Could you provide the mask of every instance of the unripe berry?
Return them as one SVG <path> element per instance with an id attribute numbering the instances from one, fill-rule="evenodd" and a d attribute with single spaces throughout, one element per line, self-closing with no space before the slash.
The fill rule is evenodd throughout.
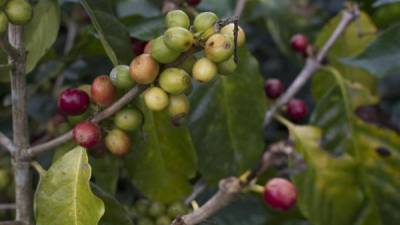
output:
<path id="1" fill-rule="evenodd" d="M 273 99 L 275 99 L 281 96 L 284 91 L 284 86 L 282 82 L 278 79 L 269 79 L 265 82 L 264 87 L 265 94 L 270 98 Z"/>
<path id="2" fill-rule="evenodd" d="M 299 121 L 305 118 L 308 114 L 308 108 L 306 104 L 303 100 L 295 99 L 293 99 L 289 101 L 287 105 L 287 112 L 290 119 L 295 121 Z"/>
<path id="3" fill-rule="evenodd" d="M 151 41 L 151 55 L 157 62 L 165 64 L 170 63 L 174 61 L 179 57 L 180 53 L 179 51 L 176 51 L 169 48 L 165 43 L 162 36 Z"/>
<path id="4" fill-rule="evenodd" d="M 85 112 L 87 109 L 89 105 L 90 100 L 88 95 L 83 91 L 79 89 L 72 88 L 68 88 L 61 93 L 58 100 L 58 107 L 60 111 L 68 115 L 73 115 L 71 116 L 79 115 Z"/>
<path id="5" fill-rule="evenodd" d="M 159 72 L 159 66 L 157 62 L 148 54 L 143 54 L 134 58 L 130 65 L 130 73 L 132 80 L 133 80 L 140 84 L 149 84 L 153 82 L 156 78 Z"/>
<path id="6" fill-rule="evenodd" d="M 184 28 L 180 27 L 174 27 L 170 28 L 164 33 L 163 38 L 164 41 L 167 46 L 171 49 L 179 52 L 183 52 L 188 50 L 193 45 L 194 39 L 192 33 L 188 30 Z"/>
<path id="7" fill-rule="evenodd" d="M 157 87 L 150 87 L 152 88 L 148 88 L 144 93 L 144 101 L 146 105 L 150 110 L 155 111 L 161 111 L 165 109 L 168 106 L 169 102 L 169 98 L 168 96 L 161 88 Z"/>
<path id="8" fill-rule="evenodd" d="M 113 130 L 109 132 L 105 138 L 105 144 L 108 150 L 114 155 L 118 156 L 122 156 L 128 154 L 131 150 L 131 141 L 126 133 L 119 129 L 113 129 Z"/>
<path id="9" fill-rule="evenodd" d="M 265 188 L 264 186 L 263 198 L 266 204 L 267 203 L 272 208 L 281 210 L 286 211 L 293 207 L 296 202 L 297 198 L 297 191 L 293 184 L 287 180 L 286 179 L 278 178 L 274 178 L 266 183 Z"/>
<path id="10" fill-rule="evenodd" d="M 188 211 L 188 207 L 182 202 L 178 202 L 180 201 L 176 202 L 175 202 L 170 205 L 167 211 L 169 217 L 174 218 L 178 217 L 179 216 L 185 215 Z"/>
<path id="11" fill-rule="evenodd" d="M 166 209 L 166 206 L 163 204 L 158 202 L 154 202 L 150 205 L 148 213 L 150 217 L 156 218 L 161 216 L 165 213 Z"/>
<path id="12" fill-rule="evenodd" d="M 28 1 L 24 0 L 9 0 L 4 9 L 10 22 L 15 25 L 24 25 L 30 21 L 33 15 L 33 11 L 32 7 Z"/>
<path id="13" fill-rule="evenodd" d="M 129 71 L 130 67 L 126 65 L 119 65 L 115 67 L 114 67 L 110 73 L 110 78 L 114 86 L 121 89 L 126 90 L 132 88 L 135 84 L 133 80 L 131 78 L 130 73 Z"/>
<path id="14" fill-rule="evenodd" d="M 215 24 L 218 20 L 218 16 L 214 13 L 210 12 L 204 12 L 197 15 L 194 20 L 193 25 L 196 32 L 204 32 L 208 30 L 209 28 L 213 28 Z"/>
<path id="15" fill-rule="evenodd" d="M 178 119 L 183 117 L 187 115 L 190 110 L 190 104 L 189 100 L 187 96 L 183 94 L 179 95 L 171 95 L 169 99 L 168 112 L 170 116 L 174 119 Z"/>
<path id="16" fill-rule="evenodd" d="M 199 3 L 200 5 L 201 0 L 186 0 L 187 4 L 194 7 L 198 5 Z"/>
<path id="17" fill-rule="evenodd" d="M 200 82 L 208 82 L 214 78 L 217 74 L 217 67 L 215 63 L 214 63 L 210 60 L 204 57 L 197 61 L 193 67 L 193 69 L 192 74 L 195 79 Z"/>
<path id="18" fill-rule="evenodd" d="M 112 104 L 114 101 L 116 97 L 116 90 L 112 83 L 110 78 L 109 77 L 105 75 L 101 75 L 101 76 L 96 77 L 91 86 L 91 95 L 94 102 L 98 105 L 102 107 L 106 107 Z"/>
<path id="19" fill-rule="evenodd" d="M 220 32 L 226 35 L 232 39 L 233 42 L 234 40 L 234 23 L 230 23 L 222 28 Z M 244 45 L 246 40 L 245 32 L 243 30 L 240 26 L 238 26 L 238 30 L 237 43 L 238 47 L 240 47 Z"/>
<path id="20" fill-rule="evenodd" d="M 295 34 L 291 39 L 291 47 L 296 51 L 301 54 L 306 55 L 307 53 L 307 48 L 309 45 L 309 41 L 307 37 L 303 34 Z"/>
<path id="21" fill-rule="evenodd" d="M 156 221 L 155 225 L 170 225 L 172 221 L 171 220 L 168 216 L 163 215 L 159 217 L 158 217 Z"/>
<path id="22" fill-rule="evenodd" d="M 185 59 L 179 67 L 184 70 L 189 74 L 193 73 L 192 72 L 193 67 L 196 61 L 197 61 L 195 55 L 194 57 L 193 55 Z"/>
<path id="23" fill-rule="evenodd" d="M 129 109 L 124 109 L 120 111 L 115 115 L 114 122 L 117 127 L 123 130 L 128 131 L 132 131 L 136 130 L 142 125 L 143 121 L 143 117 L 142 113 L 138 110 L 133 108 L 127 108 Z"/>
<path id="24" fill-rule="evenodd" d="M 101 129 L 95 124 L 91 122 L 86 121 L 78 124 L 74 127 L 73 132 L 73 137 L 76 143 L 85 148 L 91 148 L 96 146 L 101 140 Z"/>
<path id="25" fill-rule="evenodd" d="M 184 11 L 180 10 L 174 10 L 169 12 L 168 12 L 165 19 L 166 19 L 166 27 L 168 28 L 177 27 L 181 27 L 187 29 L 189 28 L 190 24 L 190 20 L 188 16 Z"/>
<path id="26" fill-rule="evenodd" d="M 159 79 L 159 83 L 161 88 L 168 93 L 173 94 L 180 94 L 186 91 L 190 85 L 191 81 L 191 79 L 189 75 L 182 69 L 176 68 L 166 68 L 161 74 Z"/>
<path id="27" fill-rule="evenodd" d="M 218 64 L 218 73 L 222 75 L 228 75 L 232 74 L 236 71 L 237 67 L 237 65 L 235 61 L 234 60 L 234 56 L 231 57 L 231 58 Z"/>
<path id="28" fill-rule="evenodd" d="M 151 54 L 152 42 L 153 41 L 148 41 L 145 46 L 143 53 L 147 54 Z"/>
<path id="29" fill-rule="evenodd" d="M 229 59 L 233 54 L 234 48 L 233 42 L 228 36 L 221 34 L 214 34 L 206 42 L 204 51 L 207 58 L 214 62 L 219 63 Z"/>
<path id="30" fill-rule="evenodd" d="M 0 12 L 0 35 L 4 33 L 7 29 L 8 25 L 8 19 L 5 13 L 1 11 Z"/>

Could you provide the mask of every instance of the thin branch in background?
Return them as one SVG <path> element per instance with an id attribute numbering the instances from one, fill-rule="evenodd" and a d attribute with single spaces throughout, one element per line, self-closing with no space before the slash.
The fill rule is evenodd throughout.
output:
<path id="1" fill-rule="evenodd" d="M 0 225 L 26 225 L 24 223 L 17 221 L 2 221 L 4 222 L 0 222 Z"/>
<path id="2" fill-rule="evenodd" d="M 2 203 L 4 204 L 0 204 L 0 210 L 15 210 L 16 208 L 16 204 L 14 203 Z"/>
<path id="3" fill-rule="evenodd" d="M 0 64 L 0 70 L 10 70 L 14 67 L 13 66 L 12 64 Z"/>
<path id="4" fill-rule="evenodd" d="M 14 154 L 16 150 L 16 146 L 14 144 L 6 135 L 1 132 L 0 133 L 0 146 L 3 146 L 6 150 L 12 154 Z"/>
<path id="5" fill-rule="evenodd" d="M 242 14 L 244 9 L 247 2 L 247 0 L 237 0 L 237 2 L 234 13 L 234 16 L 239 18 Z"/>
<path id="6" fill-rule="evenodd" d="M 189 204 L 193 201 L 206 189 L 207 185 L 205 181 L 201 179 L 198 181 L 197 181 L 193 188 L 193 190 L 190 196 L 188 196 L 185 200 L 185 204 Z"/>
<path id="7" fill-rule="evenodd" d="M 5 36 L 1 37 L 0 38 L 0 48 L 4 50 L 8 56 L 12 58 L 14 60 L 16 60 L 20 55 L 17 49 L 10 44 L 8 40 L 5 39 Z"/>

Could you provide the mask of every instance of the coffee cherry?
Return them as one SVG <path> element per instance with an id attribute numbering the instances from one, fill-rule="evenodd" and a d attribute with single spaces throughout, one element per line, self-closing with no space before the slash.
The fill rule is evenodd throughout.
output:
<path id="1" fill-rule="evenodd" d="M 222 75 L 229 75 L 233 74 L 236 70 L 237 69 L 237 65 L 234 60 L 234 56 L 231 57 L 231 58 L 218 64 L 218 73 Z"/>
<path id="2" fill-rule="evenodd" d="M 179 57 L 180 53 L 179 51 L 176 51 L 169 48 L 165 43 L 162 36 L 155 39 L 151 42 L 151 55 L 157 62 L 165 64 L 170 63 L 174 61 Z"/>
<path id="3" fill-rule="evenodd" d="M 130 67 L 125 65 L 119 65 L 115 67 L 114 67 L 110 73 L 110 77 L 111 81 L 115 87 L 125 90 L 132 88 L 135 84 L 133 80 L 131 78 L 130 73 L 129 71 Z"/>
<path id="4" fill-rule="evenodd" d="M 89 96 L 83 91 L 78 89 L 72 88 L 68 88 L 61 93 L 58 100 L 58 107 L 60 111 L 68 115 L 79 115 L 85 112 L 87 109 L 89 105 L 89 100 L 90 102 Z"/>
<path id="5" fill-rule="evenodd" d="M 47 132 L 50 134 L 54 135 L 58 133 L 57 131 L 61 124 L 66 122 L 66 118 L 60 113 L 56 113 L 47 123 Z"/>
<path id="6" fill-rule="evenodd" d="M 306 104 L 303 100 L 295 99 L 293 99 L 289 101 L 287 105 L 287 111 L 289 118 L 295 121 L 299 121 L 305 118 L 308 114 L 308 108 Z"/>
<path id="7" fill-rule="evenodd" d="M 166 68 L 161 74 L 159 79 L 159 83 L 162 89 L 168 93 L 173 94 L 180 94 L 186 91 L 190 85 L 191 81 L 191 79 L 189 75 L 182 69 L 176 68 Z"/>
<path id="8" fill-rule="evenodd" d="M 73 130 L 73 135 L 74 141 L 84 148 L 90 148 L 96 146 L 101 140 L 101 129 L 95 124 L 91 122 L 85 121 L 87 122 L 82 122 L 76 125 Z"/>
<path id="9" fill-rule="evenodd" d="M 164 34 L 163 39 L 166 45 L 171 49 L 179 52 L 183 52 L 188 50 L 193 45 L 194 39 L 192 33 L 188 30 L 184 28 L 180 27 L 172 27 L 167 30 Z"/>
<path id="10" fill-rule="evenodd" d="M 87 84 L 82 84 L 84 85 L 81 85 L 77 88 L 85 92 L 89 97 L 90 99 L 91 97 L 91 85 Z"/>
<path id="11" fill-rule="evenodd" d="M 207 41 L 205 45 L 205 53 L 207 58 L 214 62 L 219 63 L 229 59 L 233 54 L 234 48 L 233 42 L 228 36 L 221 34 L 213 34 Z"/>
<path id="12" fill-rule="evenodd" d="M 178 119 L 183 117 L 187 115 L 190 110 L 190 105 L 189 100 L 187 96 L 183 94 L 179 95 L 171 95 L 169 99 L 168 112 L 170 116 L 174 119 Z"/>
<path id="13" fill-rule="evenodd" d="M 119 129 L 114 129 L 109 132 L 105 138 L 105 144 L 108 150 L 114 155 L 118 156 L 122 156 L 128 154 L 131 150 L 131 141 L 127 134 L 121 130 Z"/>
<path id="14" fill-rule="evenodd" d="M 145 46 L 143 53 L 147 54 L 151 54 L 152 42 L 153 41 L 148 41 Z"/>
<path id="15" fill-rule="evenodd" d="M 90 155 L 95 158 L 99 158 L 100 159 L 105 157 L 108 151 L 103 140 L 101 140 L 98 144 L 88 150 Z"/>
<path id="16" fill-rule="evenodd" d="M 102 107 L 106 107 L 112 104 L 114 101 L 116 97 L 116 90 L 112 83 L 111 79 L 109 77 L 105 75 L 101 75 L 101 76 L 96 77 L 91 86 L 91 95 L 94 102 L 98 105 Z"/>
<path id="17" fill-rule="evenodd" d="M 148 88 L 144 93 L 144 101 L 146 105 L 150 110 L 157 111 L 161 111 L 165 109 L 168 105 L 169 104 L 169 100 L 168 96 L 161 88 L 157 87 L 150 87 L 152 88 Z"/>
<path id="18" fill-rule="evenodd" d="M 168 216 L 163 215 L 159 217 L 156 220 L 156 225 L 170 225 L 172 221 L 171 220 Z"/>
<path id="19" fill-rule="evenodd" d="M 8 19 L 5 13 L 1 11 L 0 12 L 0 35 L 4 33 L 7 29 L 8 25 Z"/>
<path id="20" fill-rule="evenodd" d="M 143 54 L 145 47 L 147 43 L 143 41 L 139 40 L 135 38 L 131 38 L 131 43 L 133 52 L 134 52 L 136 56 L 137 55 Z"/>
<path id="21" fill-rule="evenodd" d="M 297 198 L 297 191 L 293 184 L 287 180 L 286 179 L 278 178 L 274 178 L 266 183 L 265 188 L 264 186 L 263 198 L 266 204 L 275 209 L 286 211 L 293 207 L 296 202 Z"/>
<path id="22" fill-rule="evenodd" d="M 175 10 L 168 12 L 166 16 L 166 27 L 168 28 L 177 27 L 181 27 L 187 29 L 189 29 L 190 24 L 190 20 L 188 16 L 184 11 L 180 10 Z"/>
<path id="23" fill-rule="evenodd" d="M 134 58 L 130 65 L 130 73 L 132 80 L 133 80 L 140 84 L 149 84 L 153 82 L 156 78 L 159 72 L 159 66 L 157 62 L 148 54 L 143 54 Z"/>
<path id="24" fill-rule="evenodd" d="M 15 25 L 24 25 L 30 21 L 33 15 L 33 11 L 32 7 L 28 1 L 24 0 L 9 0 L 4 9 L 10 22 Z"/>
<path id="25" fill-rule="evenodd" d="M 197 15 L 194 20 L 193 25 L 196 32 L 204 32 L 208 30 L 210 28 L 214 29 L 214 26 L 217 21 L 218 21 L 218 17 L 215 13 L 209 12 L 204 12 Z"/>
<path id="26" fill-rule="evenodd" d="M 123 130 L 128 131 L 134 131 L 136 130 L 142 125 L 143 121 L 143 117 L 142 113 L 138 110 L 133 108 L 127 108 L 129 109 L 124 109 L 118 112 L 115 116 L 114 122 L 117 127 Z"/>
<path id="27" fill-rule="evenodd" d="M 167 213 L 170 218 L 175 218 L 179 216 L 185 215 L 188 211 L 188 207 L 182 202 L 178 201 L 171 204 L 168 208 Z"/>
<path id="28" fill-rule="evenodd" d="M 224 34 L 231 38 L 232 42 L 234 39 L 234 23 L 230 23 L 222 28 L 220 32 L 223 34 Z M 240 47 L 244 45 L 246 40 L 245 32 L 243 30 L 240 26 L 238 26 L 238 30 L 237 43 L 238 47 Z"/>
<path id="29" fill-rule="evenodd" d="M 187 4 L 193 7 L 198 6 L 196 5 L 200 4 L 201 0 L 186 0 Z"/>
<path id="30" fill-rule="evenodd" d="M 196 61 L 197 61 L 195 55 L 194 57 L 193 55 L 189 57 L 184 60 L 179 67 L 184 70 L 189 74 L 193 73 L 192 72 L 193 67 Z"/>
<path id="31" fill-rule="evenodd" d="M 153 202 L 150 206 L 148 212 L 149 216 L 153 217 L 154 218 L 160 217 L 161 216 L 165 213 L 166 209 L 166 206 L 164 204 L 157 202 Z"/>
<path id="32" fill-rule="evenodd" d="M 265 82 L 264 87 L 265 94 L 270 98 L 273 99 L 275 99 L 281 96 L 281 95 L 284 91 L 284 86 L 282 82 L 278 79 L 269 79 Z"/>
<path id="33" fill-rule="evenodd" d="M 307 37 L 303 34 L 295 34 L 291 39 L 291 47 L 296 51 L 301 54 L 306 55 L 307 53 L 307 48 L 309 45 L 309 41 Z"/>
<path id="34" fill-rule="evenodd" d="M 217 74 L 217 67 L 215 63 L 208 59 L 203 57 L 197 61 L 193 67 L 193 69 L 192 74 L 195 79 L 200 82 L 208 82 L 214 78 Z"/>

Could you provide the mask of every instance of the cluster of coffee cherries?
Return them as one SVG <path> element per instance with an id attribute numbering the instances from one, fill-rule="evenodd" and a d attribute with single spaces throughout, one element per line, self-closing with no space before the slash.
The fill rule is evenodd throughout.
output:
<path id="1" fill-rule="evenodd" d="M 280 210 L 282 211 L 286 211 L 292 208 L 295 204 L 297 200 L 297 195 L 298 195 L 296 187 L 289 181 L 283 178 L 273 178 L 266 183 L 263 189 L 263 194 L 262 192 L 264 202 L 269 206 L 274 209 Z"/>
<path id="2" fill-rule="evenodd" d="M 9 23 L 16 25 L 24 25 L 28 23 L 31 19 L 33 15 L 33 10 L 31 4 L 26 0 L 0 0 L 0 34 L 4 33 L 7 29 Z"/>
<path id="3" fill-rule="evenodd" d="M 135 203 L 131 211 L 135 220 L 138 221 L 134 224 L 141 225 L 170 225 L 173 220 L 178 217 L 186 214 L 189 212 L 189 208 L 182 202 L 178 201 L 168 205 L 159 202 L 151 201 L 147 199 L 138 199 Z"/>

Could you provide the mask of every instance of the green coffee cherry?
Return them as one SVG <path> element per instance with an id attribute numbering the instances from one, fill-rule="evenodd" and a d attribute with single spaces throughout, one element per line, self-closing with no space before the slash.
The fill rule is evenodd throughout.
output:
<path id="1" fill-rule="evenodd" d="M 110 73 L 110 77 L 112 84 L 118 88 L 123 89 L 125 89 L 124 90 L 132 88 L 135 84 L 135 83 L 131 78 L 130 73 L 129 71 L 130 67 L 126 65 L 119 65 L 115 67 L 114 67 Z"/>
<path id="2" fill-rule="evenodd" d="M 155 225 L 155 224 L 150 218 L 144 217 L 140 217 L 138 220 L 138 221 L 137 225 Z"/>
<path id="3" fill-rule="evenodd" d="M 187 115 L 190 110 L 190 105 L 188 97 L 186 95 L 182 94 L 183 95 L 171 95 L 170 97 L 170 101 L 168 107 L 168 112 L 170 116 L 174 119 L 178 119 L 183 117 Z"/>
<path id="4" fill-rule="evenodd" d="M 180 53 L 181 52 L 177 51 L 171 49 L 165 44 L 162 36 L 152 40 L 151 45 L 151 55 L 157 62 L 165 64 L 170 63 L 174 61 L 179 57 Z"/>
<path id="5" fill-rule="evenodd" d="M 203 12 L 196 16 L 193 24 L 196 32 L 204 32 L 208 30 L 209 28 L 213 28 L 215 24 L 218 20 L 218 16 L 215 14 L 211 12 Z"/>
<path id="6" fill-rule="evenodd" d="M 174 10 L 169 12 L 168 12 L 166 16 L 166 27 L 169 28 L 176 27 L 180 27 L 188 29 L 190 25 L 190 20 L 188 16 L 184 11 L 180 10 Z"/>
<path id="7" fill-rule="evenodd" d="M 186 91 L 190 85 L 191 83 L 191 79 L 189 75 L 182 69 L 174 68 L 168 68 L 162 72 L 159 79 L 159 83 L 162 89 L 171 94 L 180 94 Z"/>
<path id="8" fill-rule="evenodd" d="M 234 56 L 231 57 L 231 58 L 225 61 L 218 64 L 218 73 L 222 75 L 229 75 L 233 73 L 234 73 L 237 68 L 237 65 L 234 60 Z"/>
<path id="9" fill-rule="evenodd" d="M 167 213 L 170 218 L 175 218 L 179 216 L 186 215 L 184 214 L 188 213 L 188 207 L 182 202 L 176 202 L 172 204 L 168 207 Z"/>
<path id="10" fill-rule="evenodd" d="M 208 59 L 203 57 L 197 61 L 193 67 L 192 75 L 197 81 L 204 82 L 208 82 L 214 78 L 217 74 L 217 66 L 212 61 Z"/>
<path id="11" fill-rule="evenodd" d="M 224 34 L 231 38 L 232 42 L 234 39 L 234 25 L 235 24 L 231 23 L 222 28 L 220 32 L 223 34 Z M 238 30 L 237 43 L 238 47 L 240 47 L 244 45 L 246 40 L 245 32 L 243 30 L 240 26 L 238 26 Z"/>
<path id="12" fill-rule="evenodd" d="M 148 88 L 144 93 L 144 101 L 146 105 L 150 110 L 155 111 L 161 111 L 165 109 L 168 105 L 169 103 L 169 99 L 167 94 L 161 88 L 157 87 L 150 87 L 152 88 Z"/>
<path id="13" fill-rule="evenodd" d="M 156 223 L 156 225 L 170 225 L 172 221 L 171 220 L 168 216 L 163 215 L 163 216 L 157 218 Z"/>
<path id="14" fill-rule="evenodd" d="M 112 129 L 106 136 L 104 140 L 107 148 L 113 155 L 118 156 L 123 156 L 129 153 L 131 150 L 132 143 L 127 133 L 119 129 Z"/>
<path id="15" fill-rule="evenodd" d="M 1 11 L 0 12 L 0 35 L 4 33 L 7 29 L 8 25 L 8 19 L 5 13 Z"/>
<path id="16" fill-rule="evenodd" d="M 114 122 L 117 127 L 123 130 L 128 131 L 134 131 L 138 129 L 141 126 L 143 122 L 143 114 L 137 109 L 131 108 L 127 108 L 129 109 L 124 109 L 120 111 L 115 115 Z"/>
<path id="17" fill-rule="evenodd" d="M 147 215 L 149 207 L 150 207 L 151 202 L 149 200 L 145 199 L 138 199 L 140 200 L 136 201 L 135 206 L 136 212 L 140 215 Z"/>
<path id="18" fill-rule="evenodd" d="M 192 69 L 196 61 L 197 60 L 195 56 L 193 56 L 193 55 L 185 59 L 179 67 L 184 70 L 189 74 L 193 73 L 192 72 Z"/>
<path id="19" fill-rule="evenodd" d="M 172 27 L 167 30 L 164 34 L 163 39 L 166 45 L 171 49 L 179 52 L 183 52 L 188 50 L 193 45 L 194 41 L 194 39 L 192 33 L 188 30 L 184 28 L 180 27 Z"/>
<path id="20" fill-rule="evenodd" d="M 33 15 L 33 11 L 32 7 L 28 1 L 24 0 L 9 0 L 5 7 L 5 11 L 10 22 L 15 25 L 24 25 L 30 21 Z"/>
<path id="21" fill-rule="evenodd" d="M 151 217 L 156 218 L 161 216 L 165 213 L 166 209 L 166 206 L 164 204 L 157 202 L 153 202 L 150 206 L 148 213 Z"/>
<path id="22" fill-rule="evenodd" d="M 206 57 L 213 61 L 214 62 L 219 63 L 229 59 L 233 54 L 234 50 L 234 46 L 233 42 L 228 36 L 221 34 L 213 34 L 207 41 L 205 47 L 205 51 Z"/>

